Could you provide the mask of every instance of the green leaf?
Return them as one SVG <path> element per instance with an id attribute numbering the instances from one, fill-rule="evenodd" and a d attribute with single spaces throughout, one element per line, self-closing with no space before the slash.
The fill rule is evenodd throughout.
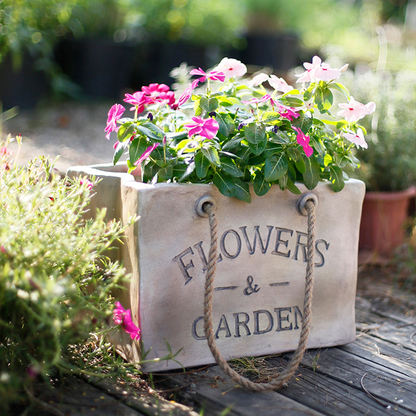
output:
<path id="1" fill-rule="evenodd" d="M 245 202 L 250 203 L 251 201 L 251 196 L 249 187 L 248 183 L 242 181 L 241 179 L 235 178 L 234 180 L 234 184 L 236 191 L 235 197 Z"/>
<path id="2" fill-rule="evenodd" d="M 287 174 L 285 174 L 278 180 L 280 189 L 282 190 L 286 189 L 289 178 Z"/>
<path id="3" fill-rule="evenodd" d="M 313 157 L 307 158 L 309 157 L 304 156 L 303 159 L 305 163 L 305 171 L 303 174 L 303 179 L 306 187 L 310 190 L 314 189 L 317 185 L 319 181 L 320 177 L 320 167 L 319 165 Z"/>
<path id="4" fill-rule="evenodd" d="M 299 195 L 302 193 L 296 186 L 294 182 L 289 178 L 288 177 L 287 185 L 287 189 L 293 193 Z"/>
<path id="5" fill-rule="evenodd" d="M 318 88 L 315 94 L 315 101 L 317 105 L 319 111 L 322 113 L 328 112 L 328 110 L 332 107 L 333 101 L 333 95 L 329 88 L 327 87 L 322 87 Z"/>
<path id="6" fill-rule="evenodd" d="M 266 131 L 264 125 L 253 124 L 249 124 L 251 125 L 246 126 L 244 132 L 245 137 L 248 142 L 254 144 L 256 144 L 266 140 Z"/>
<path id="7" fill-rule="evenodd" d="M 258 196 L 262 196 L 266 194 L 270 189 L 272 185 L 271 183 L 265 180 L 264 175 L 261 171 L 257 171 L 254 180 L 253 185 L 254 191 Z"/>
<path id="8" fill-rule="evenodd" d="M 222 147 L 223 150 L 227 151 L 239 148 L 240 146 L 241 140 L 243 140 L 242 136 L 240 134 L 236 134 L 232 139 L 224 143 Z"/>
<path id="9" fill-rule="evenodd" d="M 128 173 L 130 173 L 138 167 L 136 166 L 129 160 L 127 160 Z"/>
<path id="10" fill-rule="evenodd" d="M 115 151 L 113 158 L 113 165 L 116 165 L 119 160 L 124 153 L 128 144 L 128 142 L 119 142 Z"/>
<path id="11" fill-rule="evenodd" d="M 133 140 L 130 144 L 129 151 L 129 158 L 131 162 L 131 163 L 135 163 L 140 157 L 148 147 L 148 144 L 145 138 L 141 137 L 138 137 Z"/>
<path id="12" fill-rule="evenodd" d="M 223 173 L 217 172 L 214 176 L 213 181 L 214 185 L 219 189 L 220 193 L 226 196 L 231 197 L 235 197 L 243 201 L 247 202 L 251 202 L 251 197 L 249 187 L 249 185 L 240 179 L 231 177 L 228 175 Z"/>
<path id="13" fill-rule="evenodd" d="M 184 139 L 188 137 L 188 131 L 184 130 L 185 131 L 175 132 L 167 132 L 166 134 L 167 138 L 171 139 L 172 140 L 177 140 Z"/>
<path id="14" fill-rule="evenodd" d="M 219 105 L 218 103 L 218 99 L 214 98 L 201 97 L 199 104 L 200 107 L 208 113 L 209 113 L 216 110 L 217 109 Z"/>
<path id="15" fill-rule="evenodd" d="M 210 166 L 210 162 L 209 161 L 204 155 L 201 150 L 200 152 L 199 151 L 195 156 L 195 160 L 194 158 L 196 168 L 196 172 L 197 176 L 201 179 L 206 178 Z"/>
<path id="16" fill-rule="evenodd" d="M 233 120 L 229 114 L 223 114 L 217 113 L 216 117 L 215 118 L 216 120 L 219 124 L 219 133 L 227 137 L 235 130 L 235 124 Z"/>
<path id="17" fill-rule="evenodd" d="M 149 122 L 136 126 L 138 131 L 139 131 L 143 134 L 149 138 L 157 141 L 162 142 L 164 137 L 165 137 L 165 133 L 158 127 L 152 123 Z"/>
<path id="18" fill-rule="evenodd" d="M 252 153 L 257 156 L 261 154 L 266 148 L 267 143 L 265 139 L 264 141 L 257 143 L 248 143 L 248 145 Z"/>
<path id="19" fill-rule="evenodd" d="M 324 166 L 327 166 L 333 162 L 332 156 L 330 154 L 326 154 L 324 157 Z"/>
<path id="20" fill-rule="evenodd" d="M 286 132 L 278 130 L 277 133 L 273 134 L 270 135 L 270 140 L 272 143 L 283 144 L 288 144 L 290 143 L 290 139 Z"/>
<path id="21" fill-rule="evenodd" d="M 243 171 L 240 169 L 229 159 L 222 158 L 221 160 L 220 158 L 221 166 L 221 170 L 222 170 L 226 173 L 234 177 L 243 177 L 244 175 Z"/>
<path id="22" fill-rule="evenodd" d="M 159 172 L 158 176 L 161 180 L 166 181 L 172 178 L 173 174 L 173 166 L 171 165 L 167 165 L 159 170 Z"/>
<path id="23" fill-rule="evenodd" d="M 194 171 L 196 167 L 195 163 L 193 162 L 191 162 L 188 166 L 183 174 L 179 179 L 179 182 L 181 182 L 191 175 Z"/>
<path id="24" fill-rule="evenodd" d="M 306 166 L 304 161 L 301 157 L 299 160 L 295 162 L 295 165 L 298 171 L 302 174 L 304 174 L 306 170 Z"/>
<path id="25" fill-rule="evenodd" d="M 343 85 L 339 83 L 331 83 L 329 86 L 329 87 L 339 91 L 340 92 L 349 100 L 350 98 L 350 94 L 347 88 Z"/>
<path id="26" fill-rule="evenodd" d="M 286 157 L 283 153 L 278 156 L 273 156 L 266 159 L 265 164 L 265 178 L 268 182 L 272 182 L 277 180 L 281 177 L 287 172 L 288 168 L 288 162 Z"/>
<path id="27" fill-rule="evenodd" d="M 269 124 L 269 123 L 276 124 L 273 122 L 277 121 L 281 121 L 281 117 L 279 113 L 277 112 L 271 111 L 267 111 L 263 113 L 262 118 L 262 122 Z"/>
<path id="28" fill-rule="evenodd" d="M 300 150 L 295 147 L 291 147 L 287 149 L 288 155 L 294 162 L 296 162 L 300 160 L 302 160 L 302 158 Z"/>
<path id="29" fill-rule="evenodd" d="M 135 124 L 132 122 L 126 122 L 120 126 L 118 131 L 117 134 L 117 138 L 119 142 L 123 142 L 126 140 L 131 138 L 131 137 L 135 132 Z"/>
<path id="30" fill-rule="evenodd" d="M 214 175 L 213 180 L 213 182 L 215 186 L 219 189 L 220 193 L 224 195 L 224 196 L 233 197 L 236 195 L 237 191 L 235 187 L 234 186 L 233 178 L 232 178 L 225 174 L 220 174 L 222 173 L 218 172 Z"/>
<path id="31" fill-rule="evenodd" d="M 337 166 L 330 166 L 330 178 L 334 192 L 338 192 L 342 190 L 344 188 L 345 184 L 342 170 Z"/>
<path id="32" fill-rule="evenodd" d="M 282 103 L 284 105 L 291 107 L 300 107 L 304 105 L 303 99 L 302 101 L 301 99 L 291 96 L 282 96 L 278 101 Z"/>
<path id="33" fill-rule="evenodd" d="M 208 146 L 206 147 L 202 147 L 201 152 L 202 150 L 203 155 L 207 158 L 209 162 L 217 166 L 220 166 L 220 161 L 219 157 L 218 152 L 213 146 Z"/>

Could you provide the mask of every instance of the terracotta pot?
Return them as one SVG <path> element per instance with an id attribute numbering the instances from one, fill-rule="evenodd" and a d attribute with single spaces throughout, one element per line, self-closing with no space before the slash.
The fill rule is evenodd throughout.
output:
<path id="1" fill-rule="evenodd" d="M 360 229 L 360 242 L 359 247 L 363 250 L 371 250 L 383 255 L 391 255 L 394 249 L 403 244 L 405 237 L 404 226 L 408 216 L 408 209 L 410 200 L 416 195 L 416 188 L 412 187 L 406 190 L 398 192 L 367 192 L 364 200 L 361 224 Z"/>

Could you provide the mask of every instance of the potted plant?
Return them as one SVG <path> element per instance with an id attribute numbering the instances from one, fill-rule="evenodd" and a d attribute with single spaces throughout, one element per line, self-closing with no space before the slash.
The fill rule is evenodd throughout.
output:
<path id="1" fill-rule="evenodd" d="M 359 99 L 368 99 L 376 101 L 378 105 L 375 113 L 365 121 L 365 126 L 368 133 L 368 149 L 357 153 L 362 162 L 362 168 L 355 174 L 366 183 L 367 192 L 364 203 L 360 237 L 360 245 L 362 249 L 375 251 L 379 254 L 389 256 L 395 248 L 404 243 L 405 232 L 404 228 L 408 215 L 409 202 L 415 197 L 416 161 L 416 156 L 414 144 L 415 137 L 413 121 L 416 116 L 416 79 L 414 71 L 403 71 L 393 74 L 386 71 L 379 71 L 375 72 L 368 70 L 363 73 L 356 73 L 351 79 L 351 88 L 355 97 Z"/>
<path id="2" fill-rule="evenodd" d="M 234 59 L 224 58 L 211 72 L 198 68 L 189 73 L 196 78 L 178 96 L 165 85 L 152 84 L 133 94 L 126 94 L 124 102 L 130 107 L 116 104 L 110 108 L 105 130 L 107 139 L 116 134 L 114 165 L 70 168 L 68 175 L 84 174 L 100 178 L 92 207 L 106 206 L 108 218 L 126 218 L 135 212 L 139 219 L 135 227 L 129 228 L 120 257 L 132 275 L 130 283 L 130 304 L 133 320 L 141 330 L 141 344 L 127 344 L 125 355 L 136 361 L 143 357 L 162 356 L 164 351 L 183 349 L 176 357 L 183 365 L 196 365 L 213 361 L 204 342 L 203 317 L 203 289 L 205 272 L 218 262 L 213 336 L 226 356 L 263 354 L 294 349 L 305 313 L 302 307 L 306 264 L 316 267 L 315 305 L 308 347 L 329 346 L 352 341 L 355 337 L 354 306 L 357 269 L 358 234 L 364 183 L 345 177 L 345 167 L 359 165 L 352 152 L 358 146 L 366 147 L 363 131 L 357 121 L 374 111 L 374 103 L 363 104 L 353 101 L 345 87 L 337 81 L 346 67 L 335 69 L 314 56 L 312 63 L 305 63 L 305 72 L 299 76 L 300 89 L 295 89 L 275 76 L 260 73 L 252 79 L 243 78 L 247 66 Z M 308 241 L 307 221 L 295 210 L 300 198 L 310 190 L 319 203 L 316 219 L 317 237 Z M 211 231 L 203 212 L 206 202 L 215 209 L 218 220 L 218 233 Z M 340 118 L 331 111 L 334 93 L 343 95 L 350 104 L 347 108 L 338 108 Z M 181 364 L 169 361 L 162 363 L 143 364 L 146 371 L 176 368 Z M 215 253 L 213 232 L 217 237 L 218 258 Z M 315 260 L 306 253 L 316 249 Z M 119 164 L 124 154 L 128 160 Z"/>

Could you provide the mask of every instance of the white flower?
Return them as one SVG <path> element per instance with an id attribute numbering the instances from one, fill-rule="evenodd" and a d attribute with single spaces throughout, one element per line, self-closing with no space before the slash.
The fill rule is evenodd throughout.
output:
<path id="1" fill-rule="evenodd" d="M 364 138 L 364 135 L 362 129 L 358 129 L 356 133 L 352 132 L 352 131 L 343 133 L 343 137 L 344 137 L 348 140 L 353 143 L 357 146 L 364 148 L 368 148 L 368 145 Z"/>
<path id="2" fill-rule="evenodd" d="M 220 72 L 224 73 L 227 78 L 236 77 L 240 77 L 244 75 L 247 71 L 247 67 L 240 61 L 232 58 L 223 58 L 219 64 L 214 70 Z"/>

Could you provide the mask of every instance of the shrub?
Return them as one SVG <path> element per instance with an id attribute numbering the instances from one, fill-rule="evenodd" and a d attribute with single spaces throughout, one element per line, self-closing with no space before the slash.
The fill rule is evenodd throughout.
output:
<path id="1" fill-rule="evenodd" d="M 3 147 L 0 166 L 0 397 L 0 413 L 5 410 L 27 390 L 36 379 L 42 378 L 46 379 L 53 369 L 70 372 L 69 354 L 74 354 L 72 345 L 86 339 L 90 332 L 105 329 L 110 318 L 114 302 L 111 292 L 121 287 L 121 279 L 124 272 L 118 263 L 112 263 L 105 254 L 114 240 L 119 239 L 123 230 L 119 223 L 104 223 L 105 211 L 98 211 L 95 219 L 84 221 L 83 216 L 91 197 L 91 182 L 84 179 L 61 178 L 53 174 L 53 163 L 47 158 L 39 157 L 23 168 L 6 161 L 7 149 Z"/>

